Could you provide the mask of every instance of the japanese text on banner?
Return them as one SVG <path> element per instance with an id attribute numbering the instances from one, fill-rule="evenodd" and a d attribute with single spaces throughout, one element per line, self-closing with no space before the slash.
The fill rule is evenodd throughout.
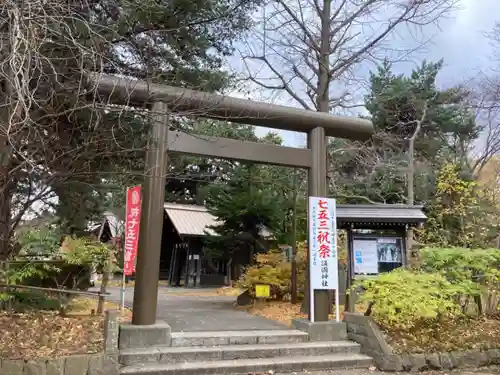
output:
<path id="1" fill-rule="evenodd" d="M 127 189 L 126 216 L 125 227 L 124 258 L 124 271 L 125 275 L 132 275 L 135 271 L 135 261 L 137 254 L 139 234 L 141 205 L 141 186 L 135 186 Z"/>
<path id="2" fill-rule="evenodd" d="M 309 202 L 310 237 L 310 261 L 311 281 L 313 289 L 338 289 L 338 263 L 336 243 L 336 203 L 334 199 L 315 197 L 310 197 Z"/>

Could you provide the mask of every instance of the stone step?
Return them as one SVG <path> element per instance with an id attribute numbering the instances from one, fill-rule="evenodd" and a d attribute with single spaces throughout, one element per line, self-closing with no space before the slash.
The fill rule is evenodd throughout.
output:
<path id="1" fill-rule="evenodd" d="M 224 331 L 202 332 L 172 332 L 172 347 L 187 347 L 191 346 L 206 347 L 211 347 L 225 345 L 240 345 L 263 344 L 295 343 L 308 341 L 308 334 L 298 330 L 258 330 L 254 331 Z"/>
<path id="2" fill-rule="evenodd" d="M 359 368 L 368 368 L 372 363 L 372 358 L 361 354 L 339 354 L 335 354 L 316 356 L 303 356 L 283 357 L 256 359 L 244 359 L 203 362 L 194 362 L 171 364 L 156 363 L 140 364 L 122 367 L 120 371 L 120 375 L 204 375 L 208 374 L 217 375 L 228 375 L 258 373 L 263 373 L 271 371 L 284 373 L 289 372 L 311 370 L 325 370 Z"/>
<path id="3" fill-rule="evenodd" d="M 205 348 L 201 347 L 158 347 L 139 349 L 125 349 L 120 351 L 120 363 L 123 365 L 131 365 L 143 363 L 163 363 L 170 364 L 201 361 L 212 361 L 282 357 L 309 356 L 315 356 L 335 354 L 357 354 L 361 351 L 359 344 L 347 341 L 334 341 L 330 342 L 314 342 L 274 344 L 234 345 L 226 345 L 222 346 Z"/>

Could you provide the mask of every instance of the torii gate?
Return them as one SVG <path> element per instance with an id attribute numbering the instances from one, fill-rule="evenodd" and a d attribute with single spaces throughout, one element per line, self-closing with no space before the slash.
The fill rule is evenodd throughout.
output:
<path id="1" fill-rule="evenodd" d="M 146 156 L 146 176 L 143 187 L 143 197 L 133 305 L 132 325 L 152 325 L 156 323 L 157 302 L 162 233 L 164 192 L 167 169 L 167 151 L 181 153 L 303 168 L 308 168 L 308 196 L 327 196 L 327 164 L 326 141 L 327 136 L 356 140 L 366 140 L 373 134 L 373 126 L 370 121 L 358 118 L 336 116 L 325 113 L 240 99 L 208 93 L 113 76 L 92 73 L 87 76 L 89 89 L 94 90 L 111 104 L 148 107 L 156 114 L 152 130 L 151 143 Z M 302 149 L 215 137 L 201 138 L 175 131 L 169 131 L 169 114 L 183 111 L 192 116 L 203 117 L 272 128 L 307 133 L 308 149 Z M 329 299 L 328 290 L 315 290 L 314 294 L 315 308 L 314 315 L 316 322 L 328 321 Z"/>

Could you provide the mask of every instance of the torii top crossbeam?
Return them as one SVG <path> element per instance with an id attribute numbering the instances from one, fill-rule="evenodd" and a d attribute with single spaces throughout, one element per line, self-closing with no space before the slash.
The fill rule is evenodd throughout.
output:
<path id="1" fill-rule="evenodd" d="M 150 83 L 138 80 L 97 73 L 89 73 L 87 77 L 90 88 L 97 88 L 98 93 L 111 103 L 121 105 L 138 105 L 151 104 L 155 102 L 165 102 L 173 112 L 180 112 L 188 115 L 204 117 L 278 129 L 309 133 L 314 128 L 324 128 L 326 136 L 330 136 L 355 140 L 366 140 L 373 134 L 373 126 L 371 121 L 355 117 L 339 116 L 308 110 L 236 98 L 170 86 Z"/>

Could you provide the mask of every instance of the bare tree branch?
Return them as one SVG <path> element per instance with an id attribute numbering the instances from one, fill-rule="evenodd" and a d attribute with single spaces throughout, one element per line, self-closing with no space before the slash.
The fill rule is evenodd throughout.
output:
<path id="1" fill-rule="evenodd" d="M 320 2 L 313 0 L 275 0 L 267 5 L 252 35 L 247 39 L 241 54 L 245 64 L 247 79 L 266 90 L 279 90 L 285 93 L 303 108 L 326 112 L 356 105 L 350 101 L 352 93 L 346 88 L 355 81 L 355 69 L 362 63 L 376 59 L 377 52 L 386 49 L 385 42 L 390 36 L 403 27 L 422 27 L 436 23 L 453 9 L 458 0 L 369 0 L 365 1 L 351 0 L 340 0 Z"/>

